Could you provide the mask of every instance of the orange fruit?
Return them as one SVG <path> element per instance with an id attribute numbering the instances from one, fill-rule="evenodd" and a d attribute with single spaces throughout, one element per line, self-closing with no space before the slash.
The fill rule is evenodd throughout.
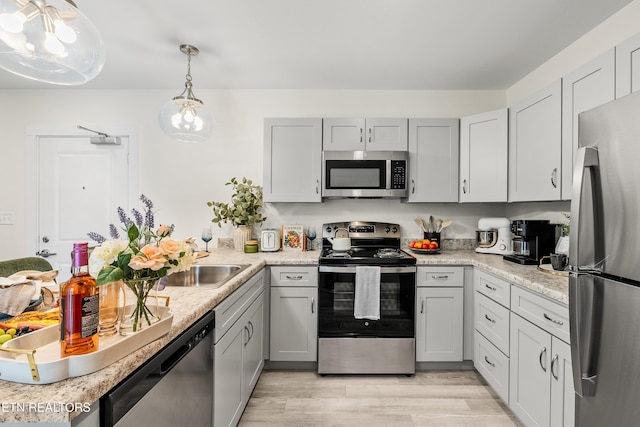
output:
<path id="1" fill-rule="evenodd" d="M 425 245 L 429 245 L 431 243 L 429 239 L 424 239 L 422 243 L 423 243 L 423 247 Z"/>

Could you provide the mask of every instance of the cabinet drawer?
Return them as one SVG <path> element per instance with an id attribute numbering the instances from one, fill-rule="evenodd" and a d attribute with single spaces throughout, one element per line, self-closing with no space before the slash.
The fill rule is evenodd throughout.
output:
<path id="1" fill-rule="evenodd" d="M 475 305 L 475 329 L 480 333 L 506 355 L 509 356 L 509 310 L 483 295 L 476 292 Z"/>
<path id="2" fill-rule="evenodd" d="M 271 267 L 271 286 L 304 286 L 317 287 L 318 281 L 318 270 L 317 266 L 304 266 L 295 265 L 291 266 L 283 266 Z"/>
<path id="3" fill-rule="evenodd" d="M 511 310 L 541 328 L 553 335 L 568 343 L 570 342 L 569 319 L 569 312 L 568 307 L 549 300 L 517 286 L 513 286 L 511 293 Z"/>
<path id="4" fill-rule="evenodd" d="M 509 358 L 494 346 L 481 334 L 475 331 L 475 367 L 492 387 L 505 403 L 509 403 Z"/>
<path id="5" fill-rule="evenodd" d="M 426 267 L 420 266 L 417 269 L 417 287 L 463 287 L 464 283 L 464 267 L 458 266 L 430 266 Z"/>
<path id="6" fill-rule="evenodd" d="M 476 269 L 474 272 L 474 286 L 475 290 L 497 302 L 507 308 L 510 308 L 510 283 L 504 280 L 498 278 L 488 273 Z"/>
<path id="7" fill-rule="evenodd" d="M 237 289 L 230 295 L 214 308 L 215 316 L 214 343 L 217 343 L 222 337 L 244 313 L 248 308 L 259 296 L 262 297 L 264 288 L 264 270 L 260 271 Z"/>

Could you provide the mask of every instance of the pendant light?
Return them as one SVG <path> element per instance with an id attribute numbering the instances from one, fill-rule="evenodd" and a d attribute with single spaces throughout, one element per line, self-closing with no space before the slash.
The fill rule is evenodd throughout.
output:
<path id="1" fill-rule="evenodd" d="M 180 45 L 180 51 L 188 56 L 188 65 L 184 90 L 180 95 L 175 97 L 164 105 L 159 114 L 159 123 L 161 128 L 167 135 L 176 140 L 184 142 L 205 142 L 211 133 L 213 128 L 213 119 L 210 113 L 204 106 L 203 102 L 194 96 L 192 89 L 192 80 L 190 68 L 191 61 L 191 57 L 196 55 L 200 52 L 196 47 L 186 44 Z"/>
<path id="2" fill-rule="evenodd" d="M 102 38 L 93 23 L 79 11 L 72 0 L 0 0 L 0 68 L 23 77 L 43 82 L 62 85 L 81 85 L 97 76 L 103 68 L 106 56 Z"/>

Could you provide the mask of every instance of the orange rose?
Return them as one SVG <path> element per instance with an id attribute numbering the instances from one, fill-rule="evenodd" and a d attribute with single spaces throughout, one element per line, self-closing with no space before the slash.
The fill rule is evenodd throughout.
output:
<path id="1" fill-rule="evenodd" d="M 156 232 L 157 235 L 161 237 L 165 237 L 165 236 L 169 235 L 169 228 L 167 225 L 161 224 L 158 228 Z"/>
<path id="2" fill-rule="evenodd" d="M 180 249 L 181 249 L 179 244 L 176 240 L 172 239 L 163 239 L 159 244 L 159 248 L 162 254 L 169 257 L 169 258 L 174 259 L 178 258 L 180 254 Z"/>
<path id="3" fill-rule="evenodd" d="M 157 271 L 165 266 L 165 258 L 159 247 L 155 245 L 145 245 L 140 251 L 143 255 L 136 255 L 132 257 L 128 266 L 135 270 L 141 270 L 146 268 Z"/>

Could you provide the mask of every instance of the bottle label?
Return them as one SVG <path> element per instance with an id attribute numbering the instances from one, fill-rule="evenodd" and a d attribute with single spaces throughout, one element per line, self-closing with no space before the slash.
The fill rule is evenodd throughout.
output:
<path id="1" fill-rule="evenodd" d="M 90 337 L 98 333 L 99 319 L 99 295 L 96 294 L 91 296 L 82 298 L 82 328 L 81 337 L 84 338 Z"/>

